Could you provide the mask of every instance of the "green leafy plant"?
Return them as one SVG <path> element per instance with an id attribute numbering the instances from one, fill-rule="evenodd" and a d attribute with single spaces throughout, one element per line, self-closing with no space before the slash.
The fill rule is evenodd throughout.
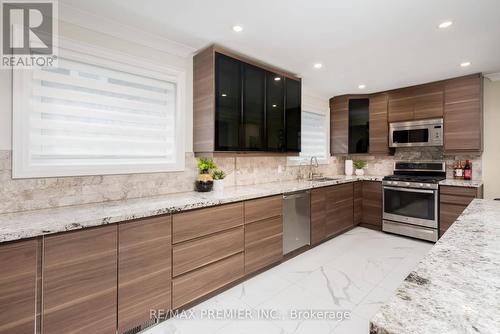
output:
<path id="1" fill-rule="evenodd" d="M 214 180 L 223 180 L 226 176 L 226 175 L 223 170 L 217 169 L 212 172 L 212 176 Z"/>
<path id="2" fill-rule="evenodd" d="M 217 167 L 211 158 L 198 158 L 198 168 L 200 173 L 210 173 L 210 171 L 217 168 Z"/>
<path id="3" fill-rule="evenodd" d="M 365 161 L 359 160 L 355 161 L 354 160 L 353 164 L 356 170 L 357 169 L 364 169 L 366 166 L 367 165 Z"/>

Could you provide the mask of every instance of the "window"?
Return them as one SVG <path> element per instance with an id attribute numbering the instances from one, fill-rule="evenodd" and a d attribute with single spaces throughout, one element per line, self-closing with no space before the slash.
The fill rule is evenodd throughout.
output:
<path id="1" fill-rule="evenodd" d="M 175 171 L 183 170 L 185 157 L 183 135 L 184 124 L 182 114 L 182 104 L 183 72 L 158 68 L 131 60 L 127 57 L 117 58 L 114 54 L 99 55 L 98 51 L 75 47 L 71 49 L 60 49 L 58 67 L 15 72 L 13 90 L 14 118 L 13 177 L 43 177 Z"/>
<path id="2" fill-rule="evenodd" d="M 318 159 L 319 163 L 328 163 L 329 154 L 328 131 L 329 126 L 327 116 L 325 113 L 319 112 L 314 112 L 303 110 L 301 116 L 301 152 L 299 157 L 293 157 L 289 158 L 289 164 L 293 165 L 300 164 L 300 162 L 309 161 L 310 158 L 314 156 Z"/>

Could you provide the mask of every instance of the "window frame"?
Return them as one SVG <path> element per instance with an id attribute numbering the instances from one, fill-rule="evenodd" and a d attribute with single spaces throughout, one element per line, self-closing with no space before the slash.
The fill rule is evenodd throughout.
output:
<path id="1" fill-rule="evenodd" d="M 317 160 L 319 165 L 329 165 L 331 157 L 330 148 L 330 114 L 329 110 L 321 111 L 318 107 L 312 106 L 306 104 L 302 106 L 302 112 L 307 112 L 321 115 L 325 117 L 326 127 L 325 135 L 326 147 L 326 153 L 325 157 L 319 158 L 319 156 Z M 287 166 L 297 166 L 304 165 L 304 163 L 309 163 L 311 156 L 305 156 L 301 151 L 299 156 L 289 156 L 287 159 Z"/>
<path id="2" fill-rule="evenodd" d="M 59 56 L 88 63 L 155 79 L 171 82 L 176 85 L 175 136 L 175 162 L 170 164 L 162 163 L 112 164 L 45 166 L 30 165 L 30 132 L 29 112 L 25 112 L 30 108 L 28 97 L 29 93 L 27 80 L 30 80 L 31 70 L 13 70 L 12 79 L 12 178 L 19 178 L 61 177 L 130 174 L 173 172 L 185 171 L 185 108 L 186 70 L 177 67 L 161 65 L 149 61 L 143 58 L 128 55 L 119 51 L 107 49 L 68 39 L 60 39 Z"/>

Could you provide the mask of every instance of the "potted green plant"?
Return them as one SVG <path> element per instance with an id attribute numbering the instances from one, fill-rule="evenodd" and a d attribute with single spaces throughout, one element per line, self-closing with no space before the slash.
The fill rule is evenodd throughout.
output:
<path id="1" fill-rule="evenodd" d="M 196 191 L 201 192 L 208 192 L 212 190 L 213 186 L 213 179 L 211 173 L 212 170 L 216 168 L 216 166 L 212 159 L 208 158 L 198 158 L 198 166 L 199 174 L 195 183 Z"/>
<path id="2" fill-rule="evenodd" d="M 226 176 L 226 175 L 223 171 L 219 169 L 215 169 L 212 173 L 212 176 L 214 184 L 213 188 L 216 193 L 222 193 L 224 190 L 224 180 Z"/>
<path id="3" fill-rule="evenodd" d="M 355 160 L 353 164 L 355 168 L 355 174 L 358 176 L 363 176 L 364 174 L 364 169 L 366 166 L 366 162 L 361 160 L 357 160 L 356 162 Z"/>

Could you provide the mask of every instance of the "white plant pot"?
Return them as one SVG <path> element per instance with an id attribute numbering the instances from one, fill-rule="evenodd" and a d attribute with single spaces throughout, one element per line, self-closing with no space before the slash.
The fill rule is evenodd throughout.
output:
<path id="1" fill-rule="evenodd" d="M 348 176 L 352 176 L 353 174 L 353 160 L 346 160 L 345 163 L 345 175 Z"/>
<path id="2" fill-rule="evenodd" d="M 213 183 L 213 191 L 217 193 L 223 193 L 224 191 L 224 181 L 223 179 L 221 180 L 214 180 Z"/>
<path id="3" fill-rule="evenodd" d="M 362 169 L 356 169 L 355 174 L 358 176 L 363 176 L 364 174 L 364 170 Z"/>

